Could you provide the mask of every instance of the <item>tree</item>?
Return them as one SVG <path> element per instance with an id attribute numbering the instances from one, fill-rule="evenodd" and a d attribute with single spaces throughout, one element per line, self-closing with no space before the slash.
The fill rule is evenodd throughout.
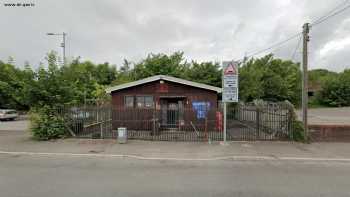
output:
<path id="1" fill-rule="evenodd" d="M 338 76 L 329 77 L 327 81 L 325 81 L 320 92 L 317 94 L 317 98 L 320 103 L 324 105 L 337 107 L 344 106 L 350 106 L 350 69 L 348 69 L 343 71 L 343 72 L 338 74 Z"/>
<path id="2" fill-rule="evenodd" d="M 0 108 L 6 108 L 25 109 L 23 110 L 29 109 L 29 106 L 25 99 L 25 92 L 27 85 L 33 82 L 34 78 L 32 71 L 28 66 L 23 70 L 17 68 L 11 64 L 6 64 L 0 61 Z"/>
<path id="3" fill-rule="evenodd" d="M 183 52 L 176 52 L 170 55 L 162 54 L 149 54 L 146 59 L 144 59 L 134 65 L 133 69 L 131 69 L 131 62 L 124 60 L 124 64 L 118 71 L 116 79 L 112 84 L 116 85 L 132 81 L 137 80 L 156 75 L 167 75 L 186 79 L 197 82 L 220 87 L 221 85 L 221 70 L 218 63 L 209 62 L 205 62 L 199 63 L 195 61 L 189 63 L 185 60 L 183 56 Z"/>
<path id="4" fill-rule="evenodd" d="M 239 79 L 240 95 L 241 100 L 246 101 L 251 101 L 255 99 L 261 99 L 273 101 L 277 101 L 288 100 L 296 105 L 300 105 L 301 83 L 301 72 L 299 68 L 299 64 L 296 64 L 290 61 L 286 61 L 279 59 L 274 59 L 272 54 L 256 59 L 251 59 L 247 62 L 239 69 L 240 75 Z"/>
<path id="5" fill-rule="evenodd" d="M 132 70 L 130 68 L 131 62 L 127 61 L 129 60 L 124 59 L 123 67 L 122 65 L 119 70 L 118 70 L 116 74 L 116 79 L 110 84 L 114 85 L 117 85 L 133 81 Z"/>
<path id="6" fill-rule="evenodd" d="M 71 102 L 74 95 L 74 91 L 71 87 L 70 81 L 65 78 L 64 72 L 62 72 L 62 68 L 58 67 L 57 57 L 57 53 L 52 51 L 52 52 L 48 53 L 46 59 L 48 63 L 48 68 L 40 67 L 36 74 L 36 82 L 33 86 L 31 93 L 31 97 L 32 101 L 31 106 L 36 106 L 36 107 L 48 105 L 46 106 L 59 106 Z"/>
<path id="7" fill-rule="evenodd" d="M 117 72 L 115 66 L 110 66 L 108 62 L 103 63 L 105 64 L 98 64 L 94 70 L 93 76 L 94 75 L 98 84 L 105 85 L 111 84 L 111 82 L 115 80 Z"/>
<path id="8" fill-rule="evenodd" d="M 219 87 L 221 87 L 222 83 L 221 77 L 222 75 L 222 71 L 220 68 L 219 63 L 206 62 L 198 63 L 196 61 L 192 61 L 191 65 L 189 67 L 185 67 L 186 71 L 182 74 L 182 77 L 189 80 L 214 86 Z"/>
<path id="9" fill-rule="evenodd" d="M 131 76 L 134 80 L 138 80 L 144 78 L 156 75 L 168 75 L 176 77 L 181 77 L 181 76 L 184 71 L 187 64 L 184 62 L 183 53 L 184 52 L 175 52 L 174 54 L 167 56 L 169 55 L 163 54 L 151 54 L 147 56 L 147 58 L 141 61 L 135 65 L 133 70 L 131 74 Z"/>

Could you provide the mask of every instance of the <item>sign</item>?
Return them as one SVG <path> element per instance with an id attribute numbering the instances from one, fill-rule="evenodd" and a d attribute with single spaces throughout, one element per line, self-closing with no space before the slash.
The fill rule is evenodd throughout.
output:
<path id="1" fill-rule="evenodd" d="M 209 111 L 210 107 L 210 102 L 194 101 L 192 102 L 192 106 L 196 112 L 196 115 L 197 119 L 203 119 L 207 117 L 207 112 Z"/>
<path id="2" fill-rule="evenodd" d="M 236 62 L 223 62 L 223 86 L 222 101 L 225 102 L 238 102 L 238 66 Z"/>

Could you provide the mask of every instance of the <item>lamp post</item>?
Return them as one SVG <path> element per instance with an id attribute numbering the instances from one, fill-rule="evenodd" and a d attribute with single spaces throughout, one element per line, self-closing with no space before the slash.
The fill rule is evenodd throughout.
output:
<path id="1" fill-rule="evenodd" d="M 62 36 L 63 40 L 61 44 L 61 46 L 63 49 L 63 65 L 67 64 L 66 63 L 65 47 L 66 44 L 64 43 L 66 43 L 65 38 L 67 34 L 68 33 L 62 32 L 64 33 L 47 33 L 47 35 L 52 36 Z"/>

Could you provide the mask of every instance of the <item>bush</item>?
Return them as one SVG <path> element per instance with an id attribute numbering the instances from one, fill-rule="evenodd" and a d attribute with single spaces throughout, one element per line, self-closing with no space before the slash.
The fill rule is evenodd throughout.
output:
<path id="1" fill-rule="evenodd" d="M 289 106 L 289 110 L 291 111 L 291 128 L 292 130 L 290 136 L 289 134 L 289 138 L 293 140 L 294 141 L 303 142 L 307 142 L 308 140 L 305 134 L 305 131 L 304 126 L 302 121 L 299 121 L 295 112 L 295 109 L 293 104 L 287 101 L 284 102 Z"/>
<path id="2" fill-rule="evenodd" d="M 293 120 L 292 127 L 292 132 L 291 139 L 295 141 L 304 142 L 306 141 L 305 131 L 304 129 L 303 122 L 298 120 Z"/>
<path id="3" fill-rule="evenodd" d="M 57 116 L 54 112 L 54 110 L 48 107 L 43 107 L 43 108 L 31 110 L 30 117 L 31 126 L 30 130 L 34 138 L 34 139 L 41 140 L 47 140 L 61 138 L 68 136 L 64 125 L 64 119 L 61 117 Z"/>
<path id="4" fill-rule="evenodd" d="M 327 106 L 335 107 L 350 106 L 350 69 L 346 69 L 348 70 L 345 70 L 336 77 L 330 78 L 323 84 L 322 89 L 318 94 L 316 98 L 320 101 L 319 102 Z"/>

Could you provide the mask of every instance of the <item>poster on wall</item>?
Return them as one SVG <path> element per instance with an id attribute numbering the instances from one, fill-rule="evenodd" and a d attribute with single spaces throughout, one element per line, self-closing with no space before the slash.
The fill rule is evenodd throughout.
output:
<path id="1" fill-rule="evenodd" d="M 196 113 L 197 119 L 203 119 L 207 117 L 207 113 L 210 109 L 210 102 L 198 101 L 193 101 L 192 104 L 193 109 L 197 112 Z"/>

